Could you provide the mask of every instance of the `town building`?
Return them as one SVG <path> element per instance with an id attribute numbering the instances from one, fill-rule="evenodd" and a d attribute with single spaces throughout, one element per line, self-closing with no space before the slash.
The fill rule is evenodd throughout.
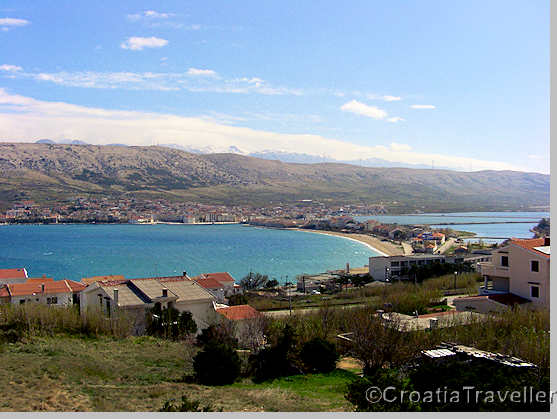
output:
<path id="1" fill-rule="evenodd" d="M 162 308 L 173 307 L 181 312 L 190 311 L 199 331 L 214 322 L 216 318 L 215 306 L 216 302 L 216 297 L 186 275 L 182 276 L 142 278 L 118 280 L 98 281 L 89 285 L 82 291 L 81 302 L 81 312 L 85 313 L 89 310 L 99 310 L 109 317 L 116 315 L 120 309 L 133 318 L 134 322 L 134 333 L 139 335 L 145 332 L 146 324 L 146 311 L 152 308 L 158 303 Z"/>
<path id="2" fill-rule="evenodd" d="M 80 299 L 80 292 L 86 287 L 77 281 L 65 280 L 55 281 L 51 278 L 43 277 L 41 278 L 29 278 L 23 283 L 4 284 L 0 289 L 0 302 L 5 303 L 17 304 L 34 303 L 61 306 L 74 305 L 79 305 Z"/>
<path id="3" fill-rule="evenodd" d="M 440 263 L 469 264 L 471 268 L 475 270 L 479 262 L 486 262 L 491 259 L 491 255 L 482 253 L 478 254 L 471 253 L 466 255 L 451 256 L 428 254 L 397 255 L 395 256 L 377 256 L 369 258 L 369 273 L 374 280 L 383 281 L 387 281 L 398 279 L 405 276 L 409 269 L 414 266 L 419 267 L 436 263 Z"/>
<path id="4" fill-rule="evenodd" d="M 511 239 L 507 245 L 493 251 L 492 256 L 492 261 L 478 264 L 485 283 L 479 289 L 479 294 L 475 296 L 463 297 L 454 300 L 455 307 L 462 311 L 476 311 L 480 312 L 499 311 L 517 304 L 526 304 L 535 308 L 549 308 L 550 300 L 550 238 L 538 238 L 536 239 Z"/>
<path id="5" fill-rule="evenodd" d="M 28 274 L 25 268 L 15 268 L 11 269 L 0 269 L 0 285 L 4 284 L 17 283 L 22 283 L 26 281 L 28 277 Z"/>

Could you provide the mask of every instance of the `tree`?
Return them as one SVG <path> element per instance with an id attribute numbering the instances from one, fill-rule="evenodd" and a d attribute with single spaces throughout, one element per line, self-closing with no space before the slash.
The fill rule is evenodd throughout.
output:
<path id="1" fill-rule="evenodd" d="M 243 305 L 248 304 L 248 300 L 246 296 L 243 294 L 235 294 L 228 297 L 228 305 L 230 306 L 239 305 Z"/>
<path id="2" fill-rule="evenodd" d="M 228 321 L 208 326 L 207 328 L 203 329 L 197 338 L 197 344 L 200 346 L 205 346 L 213 344 L 224 344 L 234 349 L 238 348 L 238 340 L 234 336 L 234 328 L 232 322 Z"/>
<path id="3" fill-rule="evenodd" d="M 193 367 L 197 381 L 202 384 L 207 385 L 222 385 L 231 384 L 239 377 L 241 368 L 241 361 L 236 351 L 228 345 L 222 344 L 209 344 L 204 347 L 204 349 L 195 356 L 193 362 Z"/>
<path id="4" fill-rule="evenodd" d="M 274 288 L 278 286 L 279 284 L 279 282 L 275 279 L 273 278 L 272 280 L 268 280 L 265 285 L 265 288 Z"/>
<path id="5" fill-rule="evenodd" d="M 245 290 L 249 290 L 263 288 L 269 279 L 267 275 L 262 275 L 264 274 L 250 272 L 250 273 L 241 279 L 239 285 Z"/>
<path id="6" fill-rule="evenodd" d="M 325 373 L 333 371 L 336 367 L 336 363 L 339 357 L 334 344 L 320 338 L 314 338 L 304 344 L 300 355 L 301 359 L 308 371 L 312 372 Z"/>
<path id="7" fill-rule="evenodd" d="M 154 307 L 147 312 L 147 323 L 146 334 L 173 339 L 178 339 L 183 338 L 190 334 L 193 334 L 197 332 L 197 326 L 190 311 L 181 312 L 173 307 L 169 307 L 162 309 L 160 303 L 156 303 Z"/>

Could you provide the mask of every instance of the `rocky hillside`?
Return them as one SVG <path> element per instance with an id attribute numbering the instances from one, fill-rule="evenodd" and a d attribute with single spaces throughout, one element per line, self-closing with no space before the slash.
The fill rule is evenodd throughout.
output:
<path id="1" fill-rule="evenodd" d="M 373 168 L 331 163 L 307 164 L 286 163 L 232 154 L 193 154 L 165 147 L 131 147 L 19 143 L 0 143 L 0 200 L 6 204 L 17 199 L 28 198 L 40 201 L 65 198 L 88 194 L 114 196 L 125 194 L 193 200 L 210 203 L 263 205 L 272 202 L 312 199 L 333 202 L 383 202 L 393 209 L 404 210 L 412 209 L 441 210 L 524 209 L 532 206 L 549 205 L 549 176 L 535 173 L 504 171 L 459 172 L 455 171 L 400 168 Z"/>

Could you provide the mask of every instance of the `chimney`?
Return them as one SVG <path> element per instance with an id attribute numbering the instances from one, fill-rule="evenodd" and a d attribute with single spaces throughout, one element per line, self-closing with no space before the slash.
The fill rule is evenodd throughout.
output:
<path id="1" fill-rule="evenodd" d="M 350 268 L 349 263 L 346 263 L 346 273 L 350 273 Z"/>
<path id="2" fill-rule="evenodd" d="M 436 318 L 430 318 L 430 329 L 433 329 L 437 328 L 438 324 L 438 319 Z"/>
<path id="3" fill-rule="evenodd" d="M 113 292 L 114 296 L 113 300 L 114 298 L 114 304 L 116 308 L 118 305 L 118 299 L 119 293 L 118 289 L 114 289 Z"/>
<path id="4" fill-rule="evenodd" d="M 544 246 L 550 246 L 550 237 L 545 237 L 544 240 Z"/>
<path id="5" fill-rule="evenodd" d="M 45 285 L 43 282 L 41 285 L 41 293 L 44 293 L 45 291 Z"/>
<path id="6" fill-rule="evenodd" d="M 166 298 L 167 296 L 168 298 L 168 290 L 165 288 L 163 288 L 162 291 L 162 297 Z"/>
<path id="7" fill-rule="evenodd" d="M 186 277 L 187 276 L 187 272 L 185 271 L 183 271 L 183 277 Z"/>

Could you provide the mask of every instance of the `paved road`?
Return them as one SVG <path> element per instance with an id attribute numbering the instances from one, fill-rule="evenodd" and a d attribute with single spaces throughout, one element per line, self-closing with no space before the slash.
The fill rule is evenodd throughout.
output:
<path id="1" fill-rule="evenodd" d="M 436 253 L 443 253 L 449 249 L 456 243 L 456 239 L 452 238 L 449 238 L 447 241 L 436 250 Z"/>

